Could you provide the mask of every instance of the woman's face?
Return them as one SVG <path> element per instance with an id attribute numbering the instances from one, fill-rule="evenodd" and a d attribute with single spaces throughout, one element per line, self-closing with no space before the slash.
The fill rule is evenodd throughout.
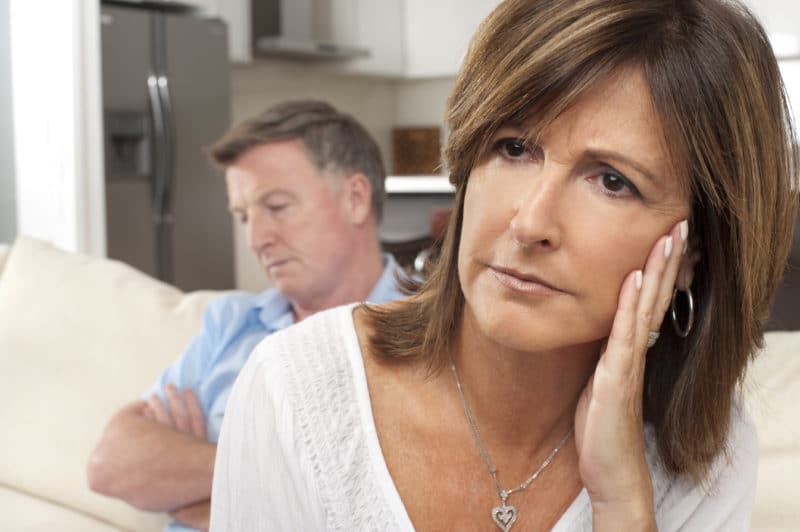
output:
<path id="1" fill-rule="evenodd" d="M 465 318 L 472 321 L 481 333 L 509 348 L 526 351 L 548 350 L 596 341 L 608 336 L 615 313 L 621 284 L 627 273 L 644 266 L 645 260 L 656 240 L 689 214 L 689 203 L 670 164 L 644 75 L 636 69 L 621 71 L 592 89 L 542 131 L 536 146 L 521 139 L 532 124 L 507 125 L 493 137 L 488 155 L 471 171 L 466 192 L 458 264 L 461 285 L 467 302 Z"/>

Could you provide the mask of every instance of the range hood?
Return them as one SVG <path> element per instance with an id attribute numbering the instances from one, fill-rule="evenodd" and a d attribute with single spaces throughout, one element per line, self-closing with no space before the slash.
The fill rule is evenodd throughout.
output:
<path id="1" fill-rule="evenodd" d="M 257 56 L 281 57 L 311 61 L 322 60 L 341 60 L 368 56 L 369 52 L 362 48 L 337 42 L 335 36 L 348 29 L 352 32 L 353 28 L 342 28 L 354 22 L 354 13 L 338 13 L 334 11 L 332 0 L 250 0 L 253 42 L 253 53 Z"/>

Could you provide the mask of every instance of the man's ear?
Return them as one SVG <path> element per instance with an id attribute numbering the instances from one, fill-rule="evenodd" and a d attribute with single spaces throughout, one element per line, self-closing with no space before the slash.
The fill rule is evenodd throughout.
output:
<path id="1" fill-rule="evenodd" d="M 361 225 L 368 219 L 371 213 L 371 186 L 367 177 L 362 173 L 358 172 L 345 177 L 343 182 L 342 189 L 344 206 L 351 221 L 355 225 Z"/>
<path id="2" fill-rule="evenodd" d="M 690 288 L 693 280 L 695 268 L 700 259 L 700 253 L 689 249 L 686 254 L 682 257 L 676 281 L 676 287 L 680 290 L 685 291 Z"/>

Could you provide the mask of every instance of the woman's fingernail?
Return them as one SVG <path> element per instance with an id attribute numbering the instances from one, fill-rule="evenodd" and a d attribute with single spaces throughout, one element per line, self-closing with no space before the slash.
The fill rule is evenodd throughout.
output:
<path id="1" fill-rule="evenodd" d="M 666 258 L 669 258 L 671 254 L 673 245 L 672 238 L 672 236 L 668 236 L 666 240 L 664 246 L 664 254 Z"/>
<path id="2" fill-rule="evenodd" d="M 685 242 L 688 236 L 688 222 L 687 220 L 683 220 L 680 224 L 680 235 L 682 240 Z"/>
<path id="3" fill-rule="evenodd" d="M 639 270 L 635 273 L 635 284 L 637 289 L 641 289 L 642 283 L 642 272 L 643 271 Z"/>

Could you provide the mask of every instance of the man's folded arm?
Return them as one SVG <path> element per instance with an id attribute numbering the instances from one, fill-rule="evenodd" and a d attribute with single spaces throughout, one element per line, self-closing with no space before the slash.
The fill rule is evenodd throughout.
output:
<path id="1" fill-rule="evenodd" d="M 87 470 L 89 485 L 92 490 L 105 495 L 121 499 L 138 508 L 150 511 L 172 511 L 210 497 L 216 449 L 216 445 L 182 432 L 145 416 L 148 406 L 146 401 L 137 401 L 126 406 L 111 418 L 90 458 Z"/>

